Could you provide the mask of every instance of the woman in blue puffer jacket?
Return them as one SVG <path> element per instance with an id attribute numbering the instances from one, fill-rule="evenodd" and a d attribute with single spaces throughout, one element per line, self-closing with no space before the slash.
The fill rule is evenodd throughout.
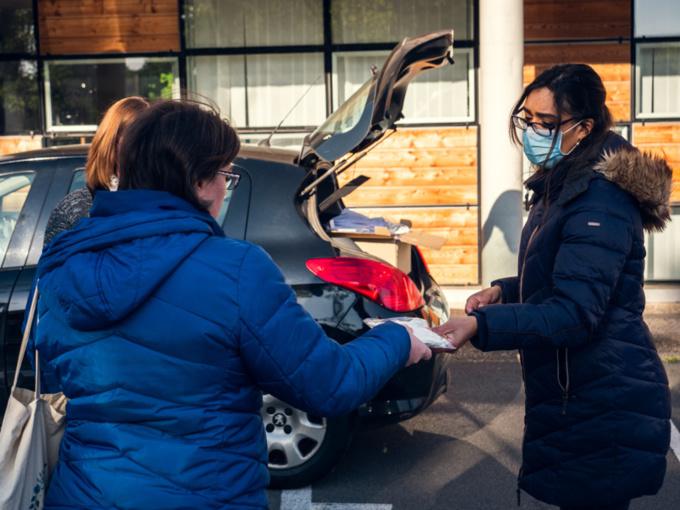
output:
<path id="1" fill-rule="evenodd" d="M 515 140 L 521 132 L 524 152 L 537 169 L 526 185 L 533 193 L 530 213 L 521 238 L 517 276 L 502 279 L 469 298 L 465 309 L 471 315 L 451 320 L 438 331 L 452 336 L 458 346 L 471 339 L 474 346 L 484 351 L 518 349 L 521 357 L 526 396 L 526 408 L 523 459 L 518 488 L 543 501 L 568 509 L 627 510 L 631 499 L 656 493 L 663 483 L 670 440 L 670 396 L 667 377 L 642 316 L 645 300 L 643 288 L 645 251 L 643 230 L 662 230 L 670 217 L 671 170 L 662 159 L 643 155 L 610 129 L 613 120 L 605 104 L 605 90 L 599 76 L 588 65 L 566 64 L 547 69 L 527 87 L 515 107 L 512 127 Z"/>
<path id="2" fill-rule="evenodd" d="M 297 302 L 294 294 L 269 256 L 257 246 L 226 238 L 215 220 L 233 176 L 228 170 L 239 149 L 237 134 L 217 114 L 190 103 L 164 101 L 150 106 L 127 130 L 120 151 L 120 191 L 97 193 L 89 218 L 54 239 L 42 257 L 38 270 L 40 297 L 36 345 L 40 352 L 44 379 L 50 390 L 62 390 L 69 399 L 66 430 L 46 498 L 46 509 L 126 509 L 267 508 L 267 446 L 260 412 L 263 390 L 305 411 L 325 416 L 344 415 L 372 397 L 399 368 L 430 356 L 430 350 L 397 324 L 382 325 L 344 347 L 331 340 Z"/>

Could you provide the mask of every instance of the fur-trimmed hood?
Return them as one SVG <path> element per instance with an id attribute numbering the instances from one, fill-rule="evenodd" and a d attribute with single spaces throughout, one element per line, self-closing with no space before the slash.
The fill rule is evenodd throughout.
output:
<path id="1" fill-rule="evenodd" d="M 608 179 L 617 184 L 636 198 L 639 203 L 643 226 L 647 231 L 662 231 L 671 217 L 670 200 L 672 177 L 672 170 L 664 159 L 659 156 L 642 152 L 630 146 L 614 150 L 605 151 L 601 161 L 593 168 Z"/>

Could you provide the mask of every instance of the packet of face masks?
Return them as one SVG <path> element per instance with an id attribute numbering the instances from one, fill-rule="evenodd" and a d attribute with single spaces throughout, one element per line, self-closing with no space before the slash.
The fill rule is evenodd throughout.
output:
<path id="1" fill-rule="evenodd" d="M 446 352 L 455 352 L 456 348 L 447 340 L 430 329 L 428 324 L 423 318 L 405 317 L 396 317 L 385 319 L 364 319 L 364 323 L 369 327 L 372 328 L 389 321 L 400 325 L 409 327 L 413 333 L 417 338 L 431 349 L 433 353 Z"/>

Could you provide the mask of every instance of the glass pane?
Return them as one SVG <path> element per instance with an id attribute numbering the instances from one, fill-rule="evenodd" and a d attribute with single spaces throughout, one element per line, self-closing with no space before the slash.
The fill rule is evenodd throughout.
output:
<path id="1" fill-rule="evenodd" d="M 222 225 L 224 222 L 234 190 L 227 190 L 225 197 L 220 209 L 218 216 L 216 220 L 219 225 Z"/>
<path id="2" fill-rule="evenodd" d="M 651 280 L 680 280 L 680 259 L 677 255 L 680 251 L 680 207 L 674 207 L 672 213 L 672 220 L 662 233 L 646 234 L 646 240 L 647 254 L 646 279 Z"/>
<path id="3" fill-rule="evenodd" d="M 186 46 L 190 48 L 204 47 L 240 47 L 263 46 L 309 45 L 323 44 L 323 2 L 319 0 L 250 0 L 246 2 L 239 0 L 187 0 L 185 4 L 186 24 Z"/>
<path id="4" fill-rule="evenodd" d="M 678 0 L 635 0 L 635 37 L 680 36 L 680 9 L 678 6 Z"/>
<path id="5" fill-rule="evenodd" d="M 270 138 L 270 145 L 273 147 L 287 148 L 288 149 L 299 151 L 302 145 L 303 140 L 307 133 L 278 133 Z M 254 144 L 256 145 L 270 136 L 268 134 L 258 133 L 241 133 L 240 137 L 242 144 Z"/>
<path id="6" fill-rule="evenodd" d="M 85 168 L 80 168 L 75 170 L 68 192 L 70 193 L 74 191 L 85 187 L 86 185 L 85 172 Z"/>
<path id="7" fill-rule="evenodd" d="M 334 43 L 352 43 L 397 42 L 406 37 L 412 37 L 439 30 L 453 28 L 455 40 L 473 39 L 472 25 L 473 15 L 472 0 L 416 0 L 412 1 L 392 0 L 333 0 L 331 4 L 332 38 Z"/>
<path id="8" fill-rule="evenodd" d="M 179 81 L 177 59 L 135 57 L 131 58 L 109 60 L 55 61 L 47 62 L 45 74 L 46 84 L 46 108 L 48 128 L 55 131 L 95 129 L 100 117 L 113 102 L 126 96 L 139 95 L 151 99 L 179 97 Z"/>
<path id="9" fill-rule="evenodd" d="M 32 0 L 3 0 L 0 4 L 0 53 L 35 53 L 34 22 L 32 4 Z"/>
<path id="10" fill-rule="evenodd" d="M 638 45 L 638 61 L 639 71 L 637 93 L 638 114 L 642 116 L 675 116 L 680 115 L 680 43 L 669 43 L 657 45 Z"/>
<path id="11" fill-rule="evenodd" d="M 454 55 L 455 61 L 454 65 L 424 72 L 411 82 L 408 89 L 404 106 L 404 123 L 442 122 L 451 121 L 472 121 L 474 116 L 474 87 L 472 81 L 472 51 L 458 49 Z M 335 54 L 334 65 L 334 96 L 336 108 L 350 97 L 362 83 L 371 77 L 371 67 L 381 68 L 389 52 L 348 52 Z"/>
<path id="12" fill-rule="evenodd" d="M 40 131 L 39 100 L 37 78 L 37 64 L 33 61 L 8 61 L 0 62 L 0 135 L 25 133 L 31 131 Z"/>
<path id="13" fill-rule="evenodd" d="M 0 177 L 0 260 L 4 259 L 9 243 L 32 183 L 34 175 L 33 173 L 25 173 L 23 174 L 7 174 Z"/>
<path id="14" fill-rule="evenodd" d="M 189 58 L 187 64 L 190 90 L 196 95 L 214 101 L 225 116 L 232 120 L 237 127 L 268 127 L 277 125 L 298 100 L 302 99 L 285 121 L 283 126 L 316 126 L 325 118 L 325 89 L 323 81 L 323 54 L 312 53 L 307 54 L 296 54 L 217 56 L 205 56 Z"/>

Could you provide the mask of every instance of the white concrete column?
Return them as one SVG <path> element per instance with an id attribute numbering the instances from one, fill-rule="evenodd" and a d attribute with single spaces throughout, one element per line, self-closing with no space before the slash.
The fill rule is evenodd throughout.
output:
<path id="1" fill-rule="evenodd" d="M 522 160 L 520 150 L 509 141 L 508 124 L 512 106 L 522 93 L 524 31 L 523 26 L 523 0 L 480 0 L 479 102 L 480 118 L 481 237 L 480 241 L 482 285 L 486 285 L 495 278 L 516 274 L 519 239 L 522 223 Z"/>

